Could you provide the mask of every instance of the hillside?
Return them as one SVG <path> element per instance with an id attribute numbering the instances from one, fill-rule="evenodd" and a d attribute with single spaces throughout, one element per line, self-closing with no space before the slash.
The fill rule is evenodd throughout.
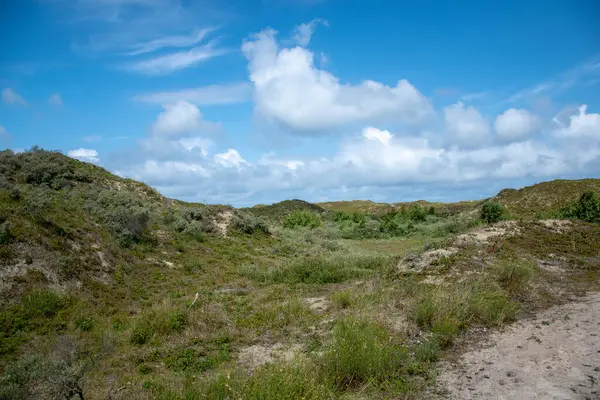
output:
<path id="1" fill-rule="evenodd" d="M 600 194 L 600 179 L 584 179 L 580 180 L 556 180 L 540 183 L 519 189 L 504 189 L 491 199 L 502 203 L 510 214 L 516 217 L 534 217 L 537 215 L 545 217 L 549 217 L 553 215 L 562 208 L 566 206 L 571 202 L 577 199 L 586 191 L 594 191 Z"/>
<path id="2" fill-rule="evenodd" d="M 100 399 L 300 399 L 431 398 L 440 361 L 451 360 L 466 348 L 478 348 L 475 340 L 520 319 L 600 289 L 600 225 L 573 220 L 510 220 L 486 225 L 479 217 L 477 201 L 451 204 L 417 202 L 388 205 L 366 202 L 307 203 L 298 199 L 244 209 L 189 203 L 165 198 L 147 185 L 112 175 L 104 169 L 48 151 L 34 149 L 25 153 L 0 152 L 0 400 L 73 398 Z M 569 193 L 555 194 L 551 202 L 541 194 L 556 190 L 555 182 L 498 194 L 512 216 L 533 210 L 551 213 L 588 187 L 579 181 L 567 183 Z M 586 388 L 576 387 L 580 394 L 592 393 Z"/>

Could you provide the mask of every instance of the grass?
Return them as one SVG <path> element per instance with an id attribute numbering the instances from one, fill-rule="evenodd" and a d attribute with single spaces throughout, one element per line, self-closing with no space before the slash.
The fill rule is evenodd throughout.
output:
<path id="1" fill-rule="evenodd" d="M 246 267 L 242 269 L 241 273 L 251 279 L 264 283 L 276 283 L 297 284 L 301 283 L 310 284 L 325 284 L 340 283 L 350 279 L 363 277 L 371 275 L 376 271 L 388 265 L 391 261 L 390 257 L 375 256 L 368 255 L 364 256 L 338 256 L 326 258 L 316 257 L 311 257 L 291 263 L 287 263 L 282 266 L 268 269 L 264 269 L 255 265 Z"/>
<path id="2" fill-rule="evenodd" d="M 211 206 L 167 200 L 143 184 L 115 177 L 100 168 L 52 154 L 29 152 L 19 155 L 0 154 L 0 176 L 9 186 L 0 188 L 0 261 L 5 292 L 0 292 L 0 382 L 17 382 L 5 374 L 27 367 L 28 353 L 48 360 L 64 337 L 72 338 L 79 350 L 95 359 L 83 379 L 86 397 L 105 398 L 111 389 L 125 387 L 120 396 L 174 399 L 259 399 L 416 398 L 431 380 L 436 361 L 444 357 L 463 332 L 475 327 L 501 327 L 517 318 L 521 310 L 530 311 L 550 289 L 551 275 L 530 260 L 544 260 L 552 253 L 565 262 L 567 271 L 577 273 L 577 288 L 589 287 L 600 269 L 597 241 L 600 226 L 577 222 L 565 233 L 553 232 L 540 223 L 519 224 L 520 235 L 504 239 L 492 249 L 471 247 L 439 262 L 426 272 L 441 278 L 442 284 L 423 283 L 423 273 L 398 273 L 397 262 L 408 253 L 451 246 L 452 236 L 481 224 L 480 219 L 459 213 L 475 210 L 479 203 L 454 204 L 420 203 L 385 205 L 364 202 L 324 205 L 327 209 L 348 208 L 337 214 L 310 203 L 293 201 L 239 211 L 227 206 Z M 257 344 L 297 349 L 292 356 L 264 365 L 242 365 L 238 361 L 245 348 Z M 212 230 L 222 211 L 235 213 L 226 238 Z M 283 223 L 291 213 L 299 217 L 292 228 L 284 228 Z M 561 281 L 551 282 L 567 290 L 572 275 L 565 274 Z M 326 307 L 311 307 L 311 299 L 322 299 Z M 10 275 L 17 267 L 27 266 L 28 273 Z M 129 218 L 128 209 L 135 209 L 136 218 Z M 21 166 L 4 168 L 13 161 Z"/>

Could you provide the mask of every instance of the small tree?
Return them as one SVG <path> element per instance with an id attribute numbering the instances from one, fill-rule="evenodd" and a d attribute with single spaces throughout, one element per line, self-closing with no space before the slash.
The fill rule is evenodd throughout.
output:
<path id="1" fill-rule="evenodd" d="M 488 202 L 483 205 L 481 212 L 481 218 L 488 223 L 495 223 L 501 220 L 503 216 L 504 210 L 501 204 L 497 202 Z"/>

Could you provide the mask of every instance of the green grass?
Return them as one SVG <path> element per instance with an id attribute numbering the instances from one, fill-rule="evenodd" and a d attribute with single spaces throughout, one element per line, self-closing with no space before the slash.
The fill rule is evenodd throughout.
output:
<path id="1" fill-rule="evenodd" d="M 315 257 L 311 257 L 291 263 L 284 264 L 284 266 L 267 269 L 263 269 L 256 265 L 243 268 L 241 272 L 245 276 L 263 283 L 277 283 L 296 284 L 300 283 L 311 284 L 327 284 L 343 282 L 350 279 L 363 277 L 371 275 L 376 271 L 384 267 L 390 263 L 390 258 L 378 256 L 338 256 L 329 258 Z"/>
<path id="2" fill-rule="evenodd" d="M 175 399 L 257 399 L 418 398 L 430 380 L 436 360 L 443 359 L 461 334 L 474 327 L 500 327 L 516 319 L 521 308 L 527 311 L 561 300 L 547 295 L 550 282 L 568 294 L 572 285 L 582 292 L 597 278 L 599 225 L 576 222 L 564 233 L 553 232 L 540 223 L 519 224 L 519 234 L 488 247 L 468 248 L 431 266 L 430 272 L 445 280 L 440 285 L 422 283 L 422 273 L 398 273 L 397 261 L 408 253 L 452 245 L 452 237 L 481 223 L 474 211 L 480 203 L 444 204 L 422 202 L 388 205 L 360 201 L 323 206 L 349 211 L 335 214 L 311 203 L 296 200 L 244 210 L 169 200 L 143 184 L 110 175 L 105 170 L 52 153 L 37 150 L 18 155 L 0 152 L 0 240 L 0 269 L 7 275 L 0 306 L 0 380 L 24 396 L 29 388 L 4 373 L 29 368 L 28 353 L 48 361 L 67 337 L 79 354 L 94 357 L 83 378 L 86 397 L 105 398 L 110 389 L 125 387 L 118 396 Z M 241 351 L 257 343 L 295 349 L 292 356 L 264 366 L 239 364 Z M 553 281 L 548 271 L 538 269 L 530 259 L 546 260 L 551 252 L 564 261 L 567 272 L 561 281 Z M 214 220 L 221 221 L 223 211 L 235 213 L 225 238 L 214 230 Z M 314 298 L 331 300 L 327 307 L 310 309 Z M 286 229 L 282 224 L 291 214 L 297 220 Z M 17 266 L 27 266 L 28 271 L 10 276 Z M 51 385 L 40 377 L 37 386 Z"/>

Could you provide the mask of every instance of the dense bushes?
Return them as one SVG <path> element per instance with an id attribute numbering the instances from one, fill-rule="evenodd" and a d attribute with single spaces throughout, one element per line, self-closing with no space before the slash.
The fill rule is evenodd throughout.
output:
<path id="1" fill-rule="evenodd" d="M 102 191 L 94 203 L 88 205 L 89 209 L 102 220 L 117 239 L 122 246 L 127 246 L 135 242 L 139 242 L 148 238 L 152 211 L 141 200 L 131 193 L 126 191 Z"/>
<path id="2" fill-rule="evenodd" d="M 270 232 L 268 226 L 266 222 L 263 218 L 255 216 L 251 214 L 243 212 L 236 212 L 233 216 L 231 222 L 231 226 L 233 229 L 246 234 L 253 234 L 258 233 L 269 234 Z"/>
<path id="3" fill-rule="evenodd" d="M 596 193 L 592 191 L 584 192 L 579 200 L 572 203 L 560 211 L 559 216 L 565 218 L 573 218 L 589 222 L 600 223 L 600 201 Z"/>
<path id="4" fill-rule="evenodd" d="M 318 227 L 322 225 L 322 222 L 319 216 L 309 211 L 303 210 L 294 210 L 284 218 L 283 225 L 286 228 L 293 229 L 299 227 L 305 227 L 313 229 Z"/>
<path id="5" fill-rule="evenodd" d="M 500 221 L 503 217 L 504 210 L 500 203 L 491 201 L 486 203 L 482 206 L 481 215 L 481 219 L 488 223 L 494 223 Z"/>

